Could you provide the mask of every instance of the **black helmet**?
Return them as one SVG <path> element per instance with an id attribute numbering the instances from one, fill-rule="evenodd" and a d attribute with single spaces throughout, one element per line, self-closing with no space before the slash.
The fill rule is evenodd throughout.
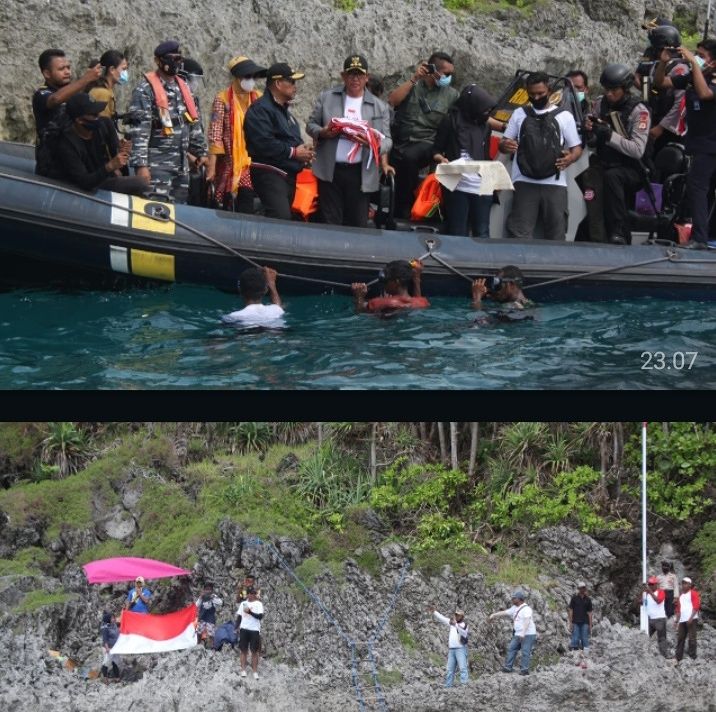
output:
<path id="1" fill-rule="evenodd" d="M 612 63 L 605 66 L 600 78 L 600 84 L 607 89 L 612 89 L 621 87 L 628 88 L 634 83 L 634 75 L 631 69 L 624 64 Z"/>
<path id="2" fill-rule="evenodd" d="M 665 25 L 654 28 L 647 33 L 652 47 L 660 49 L 666 47 L 677 47 L 681 46 L 681 38 L 678 29 L 671 25 Z"/>

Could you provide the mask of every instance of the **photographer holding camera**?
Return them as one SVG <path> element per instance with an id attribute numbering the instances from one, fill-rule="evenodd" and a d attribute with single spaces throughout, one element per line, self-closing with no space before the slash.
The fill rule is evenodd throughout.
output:
<path id="1" fill-rule="evenodd" d="M 405 218 L 409 217 L 420 170 L 433 161 L 433 144 L 438 126 L 458 97 L 458 91 L 451 86 L 454 69 L 453 59 L 445 52 L 434 52 L 426 62 L 421 62 L 411 77 L 392 91 L 388 97 L 388 103 L 396 109 L 394 125 L 391 130 L 394 145 L 388 162 L 396 169 L 395 216 Z"/>
<path id="2" fill-rule="evenodd" d="M 587 209 L 590 219 L 600 220 L 603 215 L 608 240 L 613 244 L 631 244 L 628 208 L 636 191 L 644 185 L 646 173 L 642 160 L 646 150 L 651 122 L 648 107 L 636 96 L 632 95 L 631 90 L 634 84 L 634 74 L 626 65 L 613 63 L 605 67 L 599 79 L 605 93 L 595 101 L 592 113 L 586 116 L 583 126 L 587 133 L 589 145 L 596 148 L 596 159 L 592 175 L 593 185 L 589 186 L 592 197 L 587 202 Z"/>

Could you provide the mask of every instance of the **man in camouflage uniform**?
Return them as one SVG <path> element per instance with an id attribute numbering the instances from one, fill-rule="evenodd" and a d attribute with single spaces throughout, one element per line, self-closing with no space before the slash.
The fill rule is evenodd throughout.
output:
<path id="1" fill-rule="evenodd" d="M 133 132 L 133 148 L 130 164 L 139 176 L 145 176 L 152 184 L 155 192 L 167 194 L 175 202 L 181 203 L 186 202 L 188 194 L 190 160 L 193 169 L 207 163 L 207 145 L 201 121 L 189 88 L 177 75 L 182 63 L 178 41 L 165 41 L 155 49 L 156 72 L 148 73 L 133 91 L 129 111 L 135 122 Z M 166 99 L 167 108 L 162 108 L 161 94 L 163 89 Z"/>
<path id="2" fill-rule="evenodd" d="M 630 90 L 634 82 L 634 74 L 625 64 L 608 64 L 599 79 L 605 93 L 595 101 L 592 113 L 585 118 L 584 127 L 590 136 L 590 145 L 595 144 L 597 160 L 594 165 L 599 178 L 585 193 L 590 221 L 603 213 L 607 239 L 614 244 L 631 244 L 628 209 L 635 193 L 646 184 L 646 174 L 642 162 L 650 132 L 650 114 L 645 104 L 637 97 L 631 95 Z"/>

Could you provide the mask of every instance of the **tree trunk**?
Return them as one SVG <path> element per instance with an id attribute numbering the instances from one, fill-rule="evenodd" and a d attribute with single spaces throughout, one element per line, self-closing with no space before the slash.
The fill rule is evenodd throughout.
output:
<path id="1" fill-rule="evenodd" d="M 449 422 L 450 432 L 450 440 L 451 462 L 451 466 L 453 470 L 458 470 L 458 445 L 457 422 Z"/>
<path id="2" fill-rule="evenodd" d="M 437 425 L 439 441 L 441 463 L 445 463 L 447 460 L 447 452 L 444 425 L 442 422 L 438 422 Z"/>
<path id="3" fill-rule="evenodd" d="M 468 477 L 471 481 L 475 471 L 477 452 L 478 448 L 479 428 L 479 422 L 470 422 L 470 449 L 468 469 Z"/>
<path id="4" fill-rule="evenodd" d="M 370 444 L 370 472 L 373 485 L 375 485 L 377 477 L 377 467 L 376 444 L 378 423 L 374 421 L 371 425 Z"/>
<path id="5" fill-rule="evenodd" d="M 419 422 L 419 428 L 420 438 L 423 443 L 427 443 L 428 438 L 427 427 L 425 422 Z"/>

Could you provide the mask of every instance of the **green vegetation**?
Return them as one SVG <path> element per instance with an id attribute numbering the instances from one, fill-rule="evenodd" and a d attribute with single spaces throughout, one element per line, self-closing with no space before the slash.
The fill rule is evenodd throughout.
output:
<path id="1" fill-rule="evenodd" d="M 461 11 L 486 14 L 497 10 L 512 9 L 516 10 L 525 15 L 530 14 L 537 5 L 541 4 L 544 0 L 443 0 L 443 5 L 449 10 L 454 12 Z"/>
<path id="2" fill-rule="evenodd" d="M 407 630 L 405 618 L 396 614 L 391 620 L 391 625 L 402 645 L 406 650 L 411 651 L 417 649 L 417 642 L 410 632 Z"/>
<path id="3" fill-rule="evenodd" d="M 50 556 L 48 552 L 39 547 L 28 547 L 17 552 L 13 558 L 7 559 L 0 559 L 0 576 L 11 575 L 37 575 L 50 566 Z"/>
<path id="4" fill-rule="evenodd" d="M 668 424 L 666 428 L 652 427 L 648 433 L 648 444 L 647 481 L 650 510 L 663 517 L 678 521 L 684 521 L 704 512 L 713 504 L 712 494 L 716 483 L 714 476 L 716 469 L 716 432 L 707 424 L 679 422 Z M 640 433 L 635 433 L 632 438 L 627 461 L 636 469 L 641 463 L 641 444 Z M 639 495 L 638 478 L 626 487 L 635 498 Z"/>
<path id="5" fill-rule="evenodd" d="M 693 50 L 696 48 L 697 43 L 703 39 L 703 27 L 699 27 L 698 16 L 698 12 L 696 8 L 692 8 L 682 5 L 675 10 L 673 18 L 673 23 L 679 30 L 683 45 Z"/>
<path id="6" fill-rule="evenodd" d="M 344 12 L 352 12 L 360 7 L 362 7 L 362 3 L 357 0 L 332 0 L 335 8 Z"/>
<path id="7" fill-rule="evenodd" d="M 29 613 L 46 606 L 64 604 L 71 599 L 74 595 L 63 592 L 50 593 L 38 590 L 27 593 L 23 599 L 13 610 L 16 613 Z"/>
<path id="8" fill-rule="evenodd" d="M 78 562 L 118 555 L 152 556 L 187 566 L 193 562 L 198 544 L 216 542 L 219 522 L 228 518 L 262 539 L 282 535 L 309 540 L 312 556 L 302 565 L 308 586 L 325 570 L 340 578 L 349 557 L 370 575 L 379 576 L 381 564 L 374 528 L 376 512 L 385 525 L 385 536 L 409 545 L 415 567 L 432 576 L 448 564 L 456 573 L 481 571 L 487 580 L 534 585 L 539 571 L 519 556 L 530 532 L 542 526 L 564 523 L 590 533 L 628 526 L 639 517 L 640 431 L 638 423 L 412 423 L 299 422 L 163 423 L 66 423 L 0 423 L 0 462 L 8 473 L 0 493 L 0 509 L 9 516 L 11 527 L 30 526 L 42 531 L 45 542 L 58 536 L 63 528 L 92 529 L 97 512 L 115 506 L 128 488 L 137 492 L 140 534 L 131 546 L 106 540 L 81 554 Z M 716 434 L 711 423 L 654 423 L 649 426 L 649 505 L 652 513 L 670 522 L 689 521 L 696 525 L 711 520 L 716 489 Z M 30 548 L 0 562 L 0 573 L 32 575 L 54 567 L 51 559 Z M 693 548 L 713 570 L 715 529 L 705 526 Z"/>
<path id="9" fill-rule="evenodd" d="M 694 539 L 692 547 L 698 554 L 702 561 L 703 571 L 706 577 L 716 577 L 716 521 L 711 521 L 706 523 L 698 534 Z"/>

